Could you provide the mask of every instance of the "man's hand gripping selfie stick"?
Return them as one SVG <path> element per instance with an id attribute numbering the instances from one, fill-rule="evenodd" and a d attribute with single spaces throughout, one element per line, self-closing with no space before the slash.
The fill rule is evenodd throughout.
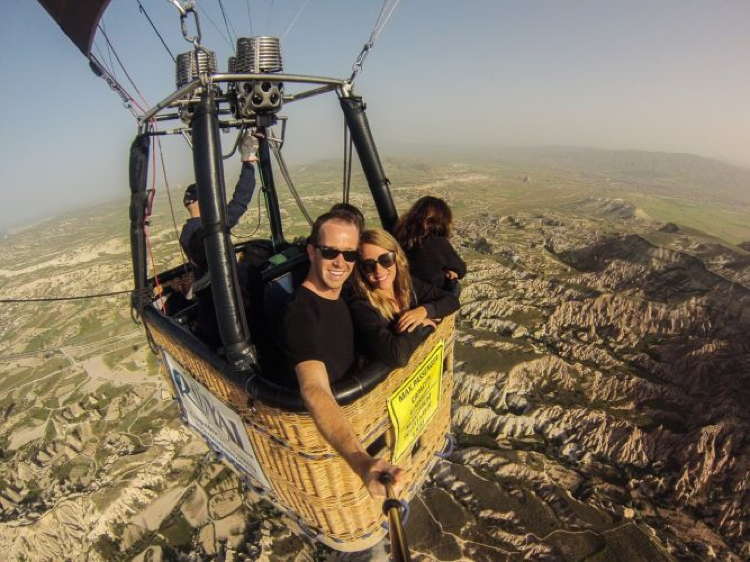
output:
<path id="1" fill-rule="evenodd" d="M 411 562 L 411 557 L 402 523 L 402 512 L 404 508 L 404 504 L 395 497 L 392 486 L 393 478 L 392 474 L 386 472 L 382 472 L 377 480 L 385 487 L 387 499 L 383 502 L 383 512 L 388 517 L 389 531 L 389 535 L 391 550 L 390 556 L 392 561 L 397 562 Z"/>

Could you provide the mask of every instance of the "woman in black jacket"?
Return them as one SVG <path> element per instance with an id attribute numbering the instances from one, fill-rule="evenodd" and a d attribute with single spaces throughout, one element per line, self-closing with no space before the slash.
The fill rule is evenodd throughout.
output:
<path id="1" fill-rule="evenodd" d="M 459 307 L 459 301 L 455 296 L 411 276 L 405 254 L 393 236 L 381 229 L 363 231 L 360 239 L 359 252 L 360 257 L 355 275 L 355 298 L 350 304 L 355 330 L 355 341 L 359 349 L 368 359 L 382 362 L 394 368 L 406 365 L 412 353 L 436 325 L 436 321 L 456 311 Z"/>
<path id="2" fill-rule="evenodd" d="M 458 295 L 458 280 L 466 275 L 466 264 L 456 252 L 449 240 L 452 226 L 452 212 L 449 206 L 443 199 L 432 196 L 424 196 L 415 202 L 411 209 L 401 218 L 396 228 L 396 238 L 405 251 L 411 268 L 412 276 Z"/>

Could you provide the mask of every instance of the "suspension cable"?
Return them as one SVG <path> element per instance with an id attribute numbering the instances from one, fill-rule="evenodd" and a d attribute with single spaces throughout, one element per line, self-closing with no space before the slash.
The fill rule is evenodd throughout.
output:
<path id="1" fill-rule="evenodd" d="M 274 8 L 274 0 L 270 0 L 270 8 L 267 16 L 266 25 L 266 29 L 270 29 L 270 25 L 272 21 L 272 17 Z"/>
<path id="2" fill-rule="evenodd" d="M 352 68 L 352 73 L 348 81 L 350 84 L 353 83 L 357 75 L 362 69 L 365 60 L 371 49 L 373 48 L 376 41 L 391 17 L 400 0 L 384 0 L 378 17 L 369 38 L 358 55 Z"/>
<path id="3" fill-rule="evenodd" d="M 273 129 L 270 129 L 271 134 L 268 138 L 269 144 L 273 152 L 280 170 L 292 196 L 308 224 L 312 226 L 313 222 L 301 198 L 294 185 L 279 146 L 279 141 L 275 137 Z"/>
<path id="4" fill-rule="evenodd" d="M 247 130 L 247 126 L 240 127 L 240 129 L 230 152 L 226 155 L 222 155 L 222 159 L 225 160 L 233 156 L 237 149 L 244 135 Z"/>
<path id="5" fill-rule="evenodd" d="M 234 40 L 231 30 L 230 32 L 230 27 L 226 14 L 223 4 L 222 0 L 217 0 L 225 25 L 227 32 L 228 37 L 233 44 Z"/>
<path id="6" fill-rule="evenodd" d="M 192 139 L 188 133 L 184 129 L 181 133 L 181 137 L 183 138 L 190 149 L 192 151 L 193 147 L 192 143 Z"/>
<path id="7" fill-rule="evenodd" d="M 111 49 L 108 44 L 107 48 L 107 52 L 109 61 L 109 66 L 107 67 L 110 73 L 116 78 L 118 78 L 116 71 L 115 65 L 113 59 L 112 49 Z M 103 29 L 106 29 L 103 24 L 102 22 L 102 25 Z M 101 50 L 100 53 L 101 55 Z"/>
<path id="8" fill-rule="evenodd" d="M 148 191 L 146 206 L 144 216 L 144 225 L 143 223 L 144 236 L 148 255 L 150 259 L 154 278 L 156 293 L 158 296 L 162 296 L 162 288 L 158 278 L 157 270 L 151 241 L 150 224 L 150 219 L 152 215 L 154 201 L 156 190 L 156 153 L 152 145 L 152 187 Z M 163 313 L 163 304 L 162 311 Z"/>
<path id="9" fill-rule="evenodd" d="M 235 49 L 230 38 L 226 36 L 222 30 L 210 16 L 207 12 L 200 4 L 196 4 L 196 6 L 203 16 L 205 16 L 213 26 L 222 38 L 226 41 L 230 48 L 231 49 Z"/>
<path id="10" fill-rule="evenodd" d="M 116 79 L 118 78 L 113 62 L 111 52 L 108 48 L 109 65 L 106 64 L 106 58 L 100 46 L 97 42 L 94 42 L 94 47 L 98 55 L 101 66 L 109 75 Z"/>
<path id="11" fill-rule="evenodd" d="M 350 196 L 352 165 L 352 156 L 353 140 L 350 136 L 346 121 L 344 124 L 344 156 L 343 185 L 342 202 L 349 204 Z"/>
<path id="12" fill-rule="evenodd" d="M 257 198 L 257 223 L 254 230 L 250 234 L 241 236 L 233 233 L 230 229 L 230 235 L 234 238 L 238 240 L 248 240 L 252 238 L 258 231 L 261 225 L 261 194 L 258 194 L 256 198 Z M 261 178 L 261 184 L 262 182 L 262 176 Z"/>
<path id="13" fill-rule="evenodd" d="M 93 46 L 98 56 L 101 61 L 105 61 L 105 57 L 102 51 L 98 42 L 94 41 Z M 102 67 L 107 70 L 108 73 L 114 76 L 114 72 L 111 66 L 107 66 L 106 63 L 102 62 Z"/>
<path id="14" fill-rule="evenodd" d="M 98 28 L 102 33 L 108 45 L 128 80 L 132 86 L 143 102 L 146 107 L 150 106 L 149 105 L 145 98 L 138 88 L 122 62 L 117 52 L 114 48 L 108 36 L 101 25 L 98 25 Z M 138 107 L 143 111 L 145 112 L 145 109 Z"/>
<path id="15" fill-rule="evenodd" d="M 122 339 L 141 334 L 140 330 L 133 331 L 102 338 L 88 342 L 74 344 L 75 338 L 63 342 L 56 347 L 52 348 L 47 348 L 0 356 L 0 361 L 15 361 L 37 355 L 50 353 L 55 354 L 60 352 L 64 349 L 66 351 L 79 350 L 91 348 L 98 345 L 104 347 Z M 107 328 L 102 328 L 87 335 L 96 335 L 104 332 Z"/>
<path id="16" fill-rule="evenodd" d="M 165 160 L 160 139 L 156 136 L 156 141 L 160 155 L 160 160 L 163 174 L 164 182 L 170 208 L 170 211 L 174 229 L 175 236 L 178 242 L 178 245 L 183 263 L 187 262 L 187 260 L 181 245 L 179 242 L 179 233 L 172 199 L 165 164 Z"/>
<path id="17" fill-rule="evenodd" d="M 19 298 L 8 298 L 0 299 L 0 303 L 21 303 L 44 302 L 70 301 L 77 300 L 81 300 L 108 297 L 132 293 L 132 290 L 122 290 L 120 291 L 115 291 L 100 293 L 82 295 L 47 297 Z"/>
<path id="18" fill-rule="evenodd" d="M 394 12 L 400 0 L 386 0 L 382 7 L 370 38 L 370 42 L 373 43 L 377 40 Z"/>
<path id="19" fill-rule="evenodd" d="M 255 229 L 248 235 L 239 236 L 235 234 L 230 230 L 230 236 L 239 240 L 250 240 L 257 232 L 261 225 L 261 198 L 266 204 L 264 206 L 267 210 L 266 187 L 265 181 L 263 175 L 259 173 L 259 177 L 261 185 L 261 190 L 257 197 L 257 223 Z"/>
<path id="20" fill-rule="evenodd" d="M 309 4 L 311 0 L 305 0 L 281 36 L 282 40 L 288 35 L 295 25 L 302 13 Z"/>
<path id="21" fill-rule="evenodd" d="M 119 82 L 106 67 L 103 63 L 99 61 L 93 53 L 89 53 L 90 67 L 97 77 L 101 77 L 115 93 L 117 93 L 124 105 L 131 113 L 136 120 L 140 119 L 139 115 L 132 106 L 137 107 L 143 114 L 145 111 L 132 96 Z"/>
<path id="22" fill-rule="evenodd" d="M 147 12 L 140 0 L 136 0 L 139 6 L 139 10 L 145 17 L 149 23 L 164 47 L 174 62 L 177 62 L 173 54 L 167 45 L 164 39 Z"/>
<path id="23" fill-rule="evenodd" d="M 251 37 L 253 34 L 253 26 L 252 22 L 250 4 L 250 0 L 245 0 L 246 4 L 248 21 L 249 25 L 250 33 Z"/>

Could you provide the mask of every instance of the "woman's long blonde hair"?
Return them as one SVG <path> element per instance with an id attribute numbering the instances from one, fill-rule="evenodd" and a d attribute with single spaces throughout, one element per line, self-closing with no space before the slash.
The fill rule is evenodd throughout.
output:
<path id="1" fill-rule="evenodd" d="M 394 237 L 383 229 L 371 229 L 363 231 L 360 238 L 360 246 L 366 243 L 381 247 L 385 250 L 394 252 L 396 257 L 395 261 L 396 273 L 394 281 L 394 291 L 398 307 L 397 309 L 392 300 L 381 290 L 372 288 L 359 267 L 356 268 L 355 279 L 355 291 L 362 297 L 366 298 L 371 305 L 380 312 L 383 317 L 390 321 L 403 311 L 409 309 L 411 305 L 412 285 L 408 262 L 405 253 Z"/>

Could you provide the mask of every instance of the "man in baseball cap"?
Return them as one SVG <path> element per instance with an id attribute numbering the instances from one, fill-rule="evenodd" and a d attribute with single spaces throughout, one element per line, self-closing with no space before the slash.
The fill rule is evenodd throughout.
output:
<path id="1" fill-rule="evenodd" d="M 221 344 L 214 308 L 204 244 L 204 230 L 201 222 L 197 184 L 191 184 L 185 191 L 182 201 L 190 216 L 183 226 L 179 241 L 193 269 L 193 282 L 188 297 L 196 299 L 198 306 L 195 332 L 202 341 L 211 347 L 218 348 Z M 240 152 L 242 160 L 241 174 L 231 199 L 226 208 L 226 226 L 229 230 L 236 225 L 246 210 L 252 198 L 256 183 L 253 163 L 258 161 L 256 154 L 258 146 L 257 138 L 248 131 L 243 137 L 240 144 Z"/>
<path id="2" fill-rule="evenodd" d="M 236 225 L 246 210 L 252 198 L 256 183 L 253 163 L 258 161 L 257 154 L 258 142 L 256 136 L 248 131 L 244 134 L 239 146 L 242 162 L 242 170 L 231 200 L 227 206 L 227 213 L 226 226 L 230 229 Z M 203 231 L 200 216 L 200 209 L 198 199 L 198 188 L 196 184 L 191 184 L 186 188 L 183 198 L 183 203 L 190 215 L 183 227 L 179 238 L 180 244 L 192 265 L 197 268 L 196 279 L 206 273 L 206 260 L 203 248 Z"/>
<path id="3" fill-rule="evenodd" d="M 194 183 L 189 185 L 186 189 L 184 194 L 183 201 L 184 206 L 190 210 L 190 204 L 197 203 L 198 197 L 197 185 Z"/>

